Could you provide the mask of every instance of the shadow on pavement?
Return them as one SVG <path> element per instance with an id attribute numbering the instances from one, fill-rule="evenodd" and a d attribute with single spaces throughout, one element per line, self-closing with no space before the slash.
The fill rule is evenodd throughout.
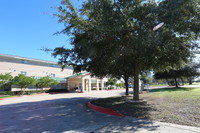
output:
<path id="1" fill-rule="evenodd" d="M 156 130 L 156 127 L 150 126 L 146 126 L 152 122 L 143 120 L 127 118 L 117 117 L 104 114 L 93 111 L 88 109 L 85 105 L 91 98 L 63 98 L 59 99 L 50 100 L 35 102 L 27 102 L 15 104 L 3 105 L 0 108 L 0 133 L 9 133 L 13 132 L 18 133 L 36 133 L 43 132 L 48 133 L 71 132 L 94 132 L 100 130 L 100 129 L 110 131 L 118 130 L 131 131 L 136 131 L 140 128 L 144 128 L 147 130 Z"/>

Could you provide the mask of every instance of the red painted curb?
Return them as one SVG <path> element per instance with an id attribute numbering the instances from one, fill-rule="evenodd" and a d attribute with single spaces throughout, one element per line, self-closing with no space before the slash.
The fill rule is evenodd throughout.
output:
<path id="1" fill-rule="evenodd" d="M 124 117 L 125 115 L 119 113 L 111 109 L 98 106 L 95 105 L 90 102 L 88 102 L 87 105 L 89 108 L 95 110 L 95 111 L 107 114 L 111 115 Z"/>

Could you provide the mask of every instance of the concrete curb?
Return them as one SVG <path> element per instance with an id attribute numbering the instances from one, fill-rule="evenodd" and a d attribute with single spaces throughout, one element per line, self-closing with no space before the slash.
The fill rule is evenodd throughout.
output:
<path id="1" fill-rule="evenodd" d="M 95 92 L 108 91 L 117 91 L 126 90 L 124 89 L 112 89 L 110 90 L 95 90 L 89 91 L 77 92 L 80 93 L 86 93 Z"/>
<path id="2" fill-rule="evenodd" d="M 116 116 L 125 117 L 125 115 L 119 113 L 111 109 L 98 106 L 95 105 L 90 102 L 87 103 L 88 108 L 89 108 L 98 112 L 104 113 L 107 114 Z"/>

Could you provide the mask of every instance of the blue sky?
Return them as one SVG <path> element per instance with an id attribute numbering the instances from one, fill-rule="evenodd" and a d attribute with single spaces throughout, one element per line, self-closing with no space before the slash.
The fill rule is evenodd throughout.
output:
<path id="1" fill-rule="evenodd" d="M 53 14 L 56 13 L 56 10 L 50 7 L 59 6 L 61 0 L 0 0 L 0 54 L 8 54 L 26 57 L 40 59 L 54 61 L 58 61 L 49 54 L 39 49 L 46 47 L 50 48 L 54 48 L 59 46 L 63 46 L 70 47 L 69 37 L 65 35 L 59 34 L 61 35 L 53 35 L 54 33 L 63 29 L 63 24 L 57 22 L 58 18 L 54 17 Z M 72 0 L 74 5 L 80 5 L 80 0 Z"/>

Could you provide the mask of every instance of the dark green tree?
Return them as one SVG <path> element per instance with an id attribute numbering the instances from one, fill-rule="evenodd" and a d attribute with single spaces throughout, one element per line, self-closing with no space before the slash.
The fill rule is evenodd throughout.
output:
<path id="1" fill-rule="evenodd" d="M 191 83 L 192 85 L 192 82 L 194 78 L 195 77 L 200 75 L 200 73 L 198 69 L 199 69 L 199 64 L 190 62 L 191 63 L 186 64 L 184 67 L 180 68 L 177 70 L 170 69 L 169 71 L 157 72 L 156 72 L 154 76 L 156 80 L 157 79 L 174 79 L 174 81 L 177 88 L 178 86 L 178 78 L 182 79 L 183 78 L 187 78 L 187 79 L 190 85 Z"/>
<path id="2" fill-rule="evenodd" d="M 181 70 L 176 70 L 170 69 L 170 70 L 162 72 L 156 72 L 154 76 L 155 79 L 173 79 L 176 87 L 179 87 L 179 84 L 177 80 L 178 78 L 182 77 L 182 75 Z"/>
<path id="3" fill-rule="evenodd" d="M 189 84 L 191 85 L 195 77 L 196 77 L 200 76 L 199 67 L 200 67 L 199 64 L 192 62 L 189 63 L 184 67 L 180 70 L 180 72 L 182 76 L 182 77 L 186 78 Z"/>
<path id="4" fill-rule="evenodd" d="M 0 74 L 0 88 L 3 88 L 8 86 L 12 84 L 11 79 L 12 81 L 13 77 L 10 73 L 5 73 L 7 74 Z"/>
<path id="5" fill-rule="evenodd" d="M 185 62 L 192 53 L 190 48 L 194 48 L 193 41 L 199 37 L 200 28 L 199 19 L 200 14 L 199 7 L 199 0 L 182 0 L 176 1 L 168 0 L 164 0 L 157 4 L 153 1 L 139 0 L 89 0 L 84 2 L 80 10 L 76 10 L 69 0 L 62 0 L 62 5 L 56 9 L 58 9 L 56 16 L 58 16 L 60 22 L 65 24 L 65 28 L 61 33 L 72 35 L 71 39 L 72 49 L 66 49 L 63 47 L 55 48 L 53 54 L 55 56 L 60 55 L 60 64 L 64 67 L 67 65 L 73 65 L 75 72 L 79 72 L 83 70 L 89 71 L 98 76 L 103 74 L 103 76 L 112 74 L 116 75 L 121 65 L 125 69 L 122 69 L 123 72 L 128 73 L 128 76 L 134 77 L 134 99 L 139 100 L 139 74 L 145 70 L 158 69 L 168 69 L 172 67 L 177 66 Z M 164 26 L 154 32 L 153 27 L 164 21 Z M 116 76 L 123 75 L 120 71 Z M 121 59 L 124 60 L 122 63 Z"/>
<path id="6" fill-rule="evenodd" d="M 49 87 L 53 85 L 57 85 L 59 83 L 57 81 L 48 76 L 44 77 L 42 77 L 37 80 L 35 86 L 38 88 L 42 88 Z"/>

